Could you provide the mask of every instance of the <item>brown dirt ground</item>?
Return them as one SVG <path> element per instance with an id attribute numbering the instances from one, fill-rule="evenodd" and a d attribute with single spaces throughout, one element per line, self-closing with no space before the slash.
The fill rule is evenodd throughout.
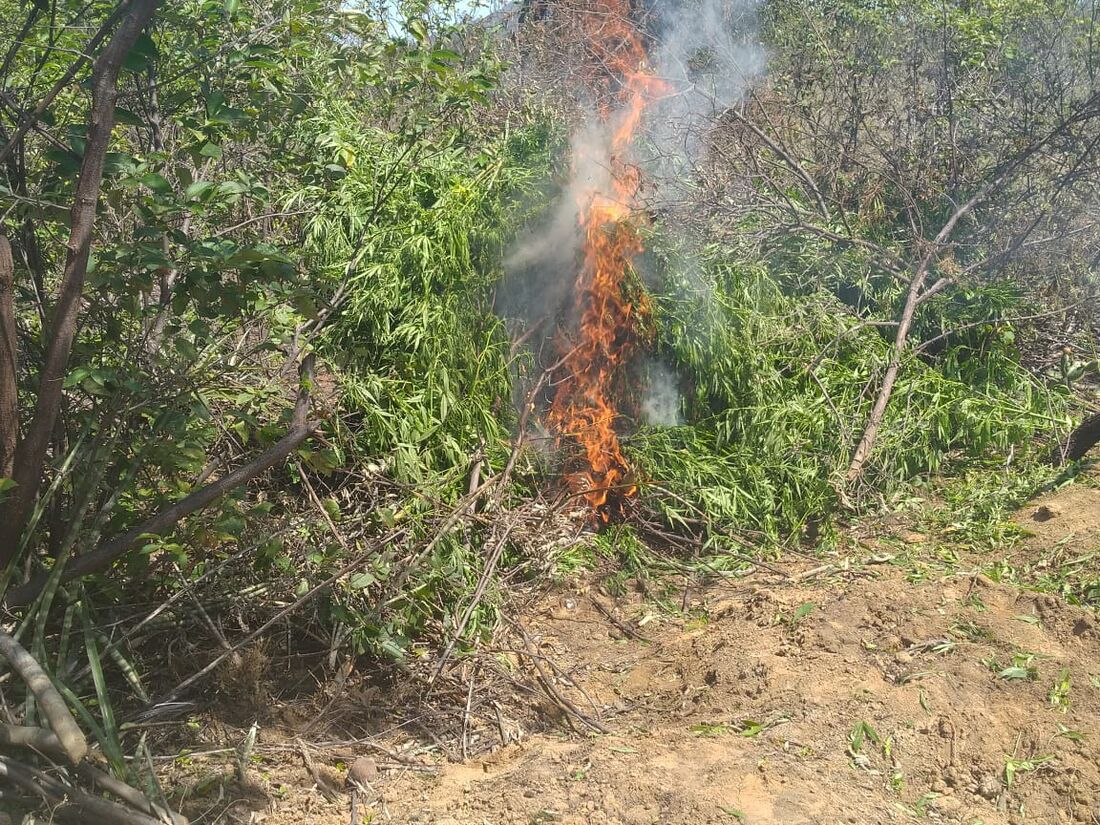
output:
<path id="1" fill-rule="evenodd" d="M 1100 628 L 1095 611 L 1071 606 L 1055 596 L 999 585 L 977 572 L 978 560 L 965 558 L 938 576 L 916 581 L 911 569 L 893 562 L 870 540 L 849 563 L 806 561 L 684 597 L 685 612 L 662 611 L 638 594 L 613 599 L 594 586 L 560 590 L 528 609 L 522 621 L 537 652 L 564 669 L 548 675 L 556 693 L 608 727 L 608 734 L 570 730 L 564 714 L 544 695 L 514 693 L 503 718 L 530 732 L 502 747 L 490 726 L 479 732 L 482 742 L 495 735 L 499 745 L 462 763 L 445 762 L 423 735 L 393 733 L 376 741 L 431 768 L 431 772 L 386 768 L 387 757 L 360 747 L 315 751 L 312 774 L 296 756 L 294 724 L 264 728 L 250 784 L 192 782 L 189 813 L 207 812 L 202 821 L 348 824 L 350 800 L 342 791 L 326 799 L 317 784 L 342 785 L 344 766 L 358 755 L 372 754 L 382 769 L 356 801 L 360 821 L 456 825 L 622 823 L 793 825 L 816 823 L 887 823 L 920 819 L 948 823 L 1100 823 Z M 1076 485 L 1027 505 L 1018 519 L 1032 534 L 1017 551 L 1032 558 L 1062 551 L 1100 567 L 1100 489 Z M 199 757 L 171 779 L 198 776 Z M 1052 697 L 1065 678 L 1070 686 L 1060 707 Z M 519 675 L 529 659 L 509 656 Z M 617 617 L 617 627 L 597 607 L 597 602 Z"/>

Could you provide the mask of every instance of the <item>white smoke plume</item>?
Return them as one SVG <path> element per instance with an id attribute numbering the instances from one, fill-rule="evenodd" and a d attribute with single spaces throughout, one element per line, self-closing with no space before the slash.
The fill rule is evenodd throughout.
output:
<path id="1" fill-rule="evenodd" d="M 727 108 L 737 105 L 766 68 L 766 56 L 758 34 L 758 12 L 763 0 L 657 0 L 658 5 L 643 15 L 649 53 L 647 70 L 666 81 L 669 92 L 648 106 L 630 158 L 643 171 L 638 203 L 651 214 L 667 214 L 672 220 L 660 230 L 680 233 L 674 217 L 676 204 L 689 203 L 699 175 L 699 163 L 706 151 L 707 135 Z M 548 320 L 543 332 L 549 339 L 557 323 L 571 323 L 582 239 L 579 227 L 580 204 L 588 192 L 611 192 L 611 135 L 617 123 L 599 118 L 593 109 L 571 136 L 572 175 L 560 193 L 554 210 L 520 237 L 504 264 L 508 277 L 498 293 L 498 312 L 533 323 Z M 681 406 L 676 377 L 668 367 L 651 365 L 641 371 L 650 377 L 642 395 L 642 415 L 648 424 L 670 427 L 680 422 Z M 698 289 L 697 299 L 704 300 L 707 289 L 696 274 L 687 280 Z M 582 81 L 577 81 L 576 94 L 580 103 L 591 105 Z"/>
<path id="2" fill-rule="evenodd" d="M 644 141 L 636 148 L 650 188 L 649 206 L 656 209 L 688 198 L 698 173 L 698 162 L 705 151 L 706 137 L 725 110 L 740 103 L 749 89 L 764 75 L 767 63 L 766 52 L 760 40 L 758 15 L 762 0 L 681 0 L 662 4 L 657 12 L 656 44 L 650 53 L 654 72 L 668 82 L 673 92 L 651 108 Z"/>
<path id="3" fill-rule="evenodd" d="M 673 427 L 682 424 L 681 399 L 676 375 L 667 365 L 659 363 L 651 363 L 648 367 L 642 402 L 642 412 L 645 423 L 651 426 Z"/>

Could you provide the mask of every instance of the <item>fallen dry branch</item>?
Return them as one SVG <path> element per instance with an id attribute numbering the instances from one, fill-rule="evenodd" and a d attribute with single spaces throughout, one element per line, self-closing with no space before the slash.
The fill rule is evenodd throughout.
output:
<path id="1" fill-rule="evenodd" d="M 523 627 L 516 622 L 508 622 L 515 628 L 523 643 L 525 653 L 535 669 L 537 681 L 550 700 L 562 710 L 572 726 L 572 718 L 577 719 L 590 729 L 606 734 L 612 732 L 602 722 L 584 713 L 554 686 L 552 677 L 547 672 L 543 664 L 542 657 L 535 651 L 532 641 Z"/>
<path id="2" fill-rule="evenodd" d="M 0 746 L 14 748 L 28 749 L 40 754 L 58 758 L 67 758 L 65 750 L 55 733 L 44 728 L 32 726 L 4 725 L 0 727 Z"/>
<path id="3" fill-rule="evenodd" d="M 0 653 L 27 685 L 52 730 L 32 726 L 0 725 L 0 745 L 28 750 L 36 754 L 75 765 L 77 773 L 99 790 L 112 794 L 127 804 L 128 808 L 95 796 L 65 783 L 45 772 L 5 756 L 0 756 L 0 779 L 50 807 L 52 815 L 60 820 L 84 823 L 119 823 L 123 825 L 141 825 L 148 822 L 175 825 L 186 825 L 186 819 L 153 803 L 140 791 L 84 762 L 88 749 L 87 741 L 72 716 L 64 700 L 38 662 L 8 633 L 0 630 Z"/>
<path id="4" fill-rule="evenodd" d="M 150 708 L 173 703 L 183 694 L 220 667 L 225 661 L 238 653 L 241 649 L 259 638 L 278 622 L 293 613 L 344 578 L 356 572 L 375 558 L 379 550 L 396 542 L 404 532 L 404 528 L 398 528 L 376 540 L 365 551 L 343 566 L 330 576 L 312 587 L 290 604 L 278 611 L 254 631 L 224 651 L 201 669 L 185 679 L 158 699 L 149 703 Z M 413 568 L 427 557 L 438 544 L 463 518 L 472 514 L 473 507 L 480 498 L 497 484 L 501 476 L 496 476 L 486 481 L 473 493 L 462 498 L 443 519 L 432 537 L 418 553 L 409 561 L 395 583 L 391 586 L 391 590 L 399 592 L 405 578 Z"/>
<path id="5" fill-rule="evenodd" d="M 0 756 L 0 779 L 30 795 L 49 807 L 52 820 L 76 823 L 80 825 L 165 825 L 166 820 L 133 810 L 125 806 L 91 794 L 67 784 L 44 772 L 5 756 Z M 187 820 L 177 815 L 168 820 L 175 825 L 186 825 Z"/>
<path id="6" fill-rule="evenodd" d="M 64 701 L 45 672 L 28 652 L 8 633 L 0 630 L 0 653 L 10 664 L 13 670 L 22 678 L 42 710 L 64 753 L 73 764 L 79 763 L 87 753 L 88 747 L 85 737 L 77 725 Z"/>
<path id="7" fill-rule="evenodd" d="M 187 825 L 188 820 L 180 814 L 166 809 L 154 803 L 142 792 L 85 762 L 78 766 L 77 770 L 80 776 L 88 781 L 98 790 L 109 793 L 121 800 L 131 807 L 144 814 L 155 817 L 160 821 L 174 825 Z"/>
<path id="8" fill-rule="evenodd" d="M 502 529 L 499 536 L 494 541 L 474 591 L 471 596 L 464 612 L 442 653 L 429 681 L 429 685 L 442 673 L 449 661 L 454 648 L 461 638 L 475 610 L 483 598 L 505 548 L 508 537 L 518 522 L 518 517 L 513 516 Z"/>

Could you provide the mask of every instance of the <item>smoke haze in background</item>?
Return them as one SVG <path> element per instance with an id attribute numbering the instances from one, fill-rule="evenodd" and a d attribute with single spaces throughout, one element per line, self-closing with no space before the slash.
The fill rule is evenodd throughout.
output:
<path id="1" fill-rule="evenodd" d="M 766 71 L 766 53 L 760 40 L 758 14 L 762 0 L 684 0 L 660 4 L 655 10 L 655 45 L 651 52 L 653 71 L 669 83 L 674 91 L 651 108 L 643 142 L 636 149 L 650 195 L 647 206 L 657 209 L 684 199 L 694 186 L 696 163 L 705 150 L 707 133 L 726 109 L 740 102 L 748 90 Z"/>
<path id="2" fill-rule="evenodd" d="M 533 323 L 549 315 L 552 320 L 576 321 L 573 317 L 561 318 L 562 313 L 572 314 L 575 283 L 580 271 L 582 239 L 580 223 L 581 204 L 589 192 L 611 190 L 609 149 L 611 124 L 601 123 L 593 113 L 570 139 L 570 158 L 572 173 L 567 185 L 557 194 L 555 205 L 548 215 L 522 234 L 504 262 L 506 281 L 499 295 L 498 307 L 503 314 Z"/>
<path id="3" fill-rule="evenodd" d="M 674 91 L 650 109 L 643 139 L 635 149 L 637 161 L 643 170 L 645 206 L 652 211 L 669 215 L 662 230 L 680 235 L 685 232 L 675 216 L 677 204 L 690 203 L 697 179 L 697 164 L 705 152 L 707 135 L 726 109 L 737 104 L 766 71 L 766 53 L 760 40 L 758 13 L 763 0 L 682 0 L 659 3 L 653 12 L 656 18 L 655 46 L 651 50 L 653 71 L 668 82 Z M 682 403 L 676 374 L 667 364 L 651 363 L 642 395 L 642 417 L 649 426 L 676 426 L 682 423 Z M 713 288 L 694 260 L 683 260 L 674 282 L 658 288 L 672 287 L 678 298 L 701 304 L 712 298 Z M 694 239 L 681 237 L 680 241 L 690 248 Z"/>

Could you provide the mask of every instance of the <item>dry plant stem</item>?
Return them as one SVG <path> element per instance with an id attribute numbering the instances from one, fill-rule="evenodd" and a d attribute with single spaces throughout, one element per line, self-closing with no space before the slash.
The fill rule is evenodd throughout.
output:
<path id="1" fill-rule="evenodd" d="M 301 383 L 290 429 L 282 439 L 248 463 L 198 490 L 125 533 L 104 543 L 94 550 L 72 560 L 61 575 L 62 582 L 104 569 L 150 534 L 164 534 L 186 516 L 205 507 L 264 472 L 286 460 L 319 426 L 319 421 L 309 419 L 310 403 L 310 389 L 315 358 L 311 355 L 304 359 L 300 369 Z M 3 599 L 4 606 L 12 607 L 24 606 L 33 602 L 48 579 L 49 574 L 41 574 L 26 584 L 12 590 Z"/>
<path id="2" fill-rule="evenodd" d="M 517 436 L 504 469 L 501 474 L 502 482 L 498 484 L 498 488 L 491 505 L 491 509 L 499 509 L 506 490 L 507 480 L 511 475 L 525 439 L 528 421 L 534 408 L 534 400 L 551 376 L 566 363 L 571 356 L 579 349 L 579 345 L 564 355 L 556 363 L 545 369 L 528 395 L 519 421 Z"/>
<path id="3" fill-rule="evenodd" d="M 517 525 L 519 520 L 518 516 L 513 516 L 506 525 L 497 539 L 481 573 L 477 584 L 464 613 L 441 656 L 429 680 L 429 685 L 433 683 L 446 666 L 454 649 L 474 612 L 484 595 L 485 591 L 503 552 L 508 537 Z"/>
<path id="4" fill-rule="evenodd" d="M 56 820 L 84 825 L 165 825 L 164 820 L 133 810 L 114 802 L 94 796 L 77 788 L 65 784 L 44 772 L 22 764 L 8 757 L 0 756 L 0 779 L 41 800 L 50 807 L 52 817 Z M 173 820 L 176 825 L 186 825 L 187 820 L 181 817 Z"/>
<path id="5" fill-rule="evenodd" d="M 303 760 L 304 766 L 323 797 L 330 802 L 337 798 L 337 794 L 329 785 L 319 771 L 305 743 L 301 738 L 296 738 L 295 744 Z"/>
<path id="6" fill-rule="evenodd" d="M 540 330 L 548 320 L 545 315 L 534 323 L 525 332 L 511 343 L 509 353 L 510 357 L 514 357 L 519 350 L 524 346 L 524 344 Z"/>
<path id="7" fill-rule="evenodd" d="M 812 178 L 805 169 L 794 157 L 736 108 L 731 108 L 727 111 L 762 141 L 772 151 L 785 162 L 807 187 L 813 196 L 816 205 L 822 217 L 827 220 L 831 218 L 831 213 L 827 206 L 820 190 Z"/>
<path id="8" fill-rule="evenodd" d="M 713 525 L 705 512 L 686 499 L 659 485 L 652 483 L 647 483 L 649 487 L 665 494 L 686 506 L 700 516 L 703 524 L 713 531 L 719 532 L 726 537 L 746 547 L 750 546 L 746 540 L 726 530 L 719 530 Z M 722 551 L 725 555 L 751 565 L 768 571 L 784 578 L 790 578 L 790 574 L 780 568 L 747 554 L 728 551 Z M 644 523 L 644 528 L 667 541 L 674 542 L 686 540 L 684 536 L 675 536 L 664 532 L 648 523 Z M 700 547 L 704 545 L 701 539 L 691 536 L 688 540 Z"/>
<path id="9" fill-rule="evenodd" d="M 25 748 L 50 757 L 67 758 L 65 750 L 57 736 L 51 731 L 44 728 L 30 726 L 4 725 L 0 727 L 0 746 L 18 748 Z"/>
<path id="10" fill-rule="evenodd" d="M 409 574 L 433 551 L 440 540 L 445 537 L 460 520 L 471 513 L 478 500 L 494 487 L 499 487 L 506 475 L 502 473 L 484 481 L 476 491 L 462 498 L 451 511 L 435 534 L 425 547 L 409 560 L 405 567 L 380 601 L 387 605 L 401 590 Z"/>
<path id="11" fill-rule="evenodd" d="M 82 763 L 77 770 L 80 776 L 87 780 L 97 789 L 112 794 L 138 811 L 176 825 L 186 825 L 188 819 L 177 813 L 168 811 L 150 801 L 144 793 L 87 763 Z"/>
<path id="12" fill-rule="evenodd" d="M 59 742 L 64 753 L 73 764 L 79 763 L 87 753 L 88 746 L 83 734 L 77 725 L 64 701 L 48 676 L 29 653 L 8 633 L 0 630 L 0 655 L 7 659 L 13 669 L 23 680 L 37 701 Z"/>
<path id="13" fill-rule="evenodd" d="M 183 585 L 132 627 L 128 628 L 122 635 L 109 642 L 101 651 L 101 656 L 105 657 L 134 637 L 138 632 L 180 600 L 191 595 L 199 584 L 215 576 L 248 553 L 256 549 L 257 544 L 243 548 L 197 578 Z M 88 675 L 91 670 L 90 665 L 85 665 L 71 680 L 78 682 Z M 292 528 L 286 527 L 266 537 L 264 541 L 282 536 Z"/>
<path id="14" fill-rule="evenodd" d="M 470 677 L 463 717 L 462 729 L 460 742 L 461 752 L 461 756 L 463 760 L 468 759 L 468 735 L 472 704 L 479 668 L 476 664 Z"/>
<path id="15" fill-rule="evenodd" d="M 508 536 L 520 521 L 518 515 L 510 519 L 486 561 L 484 568 L 466 609 L 429 679 L 429 685 L 433 683 L 443 670 L 474 611 L 481 600 L 502 554 Z M 493 509 L 499 509 L 510 477 L 523 444 L 530 415 L 534 408 L 534 400 L 546 382 L 578 348 L 575 348 L 543 372 L 527 396 L 518 426 L 517 436 L 504 469 L 496 481 L 496 493 L 493 500 Z"/>
<path id="16" fill-rule="evenodd" d="M 626 623 L 615 617 L 611 610 L 606 606 L 597 598 L 593 596 L 591 601 L 595 608 L 615 627 L 631 639 L 648 644 L 653 642 L 652 640 L 640 634 Z"/>
<path id="17" fill-rule="evenodd" d="M 540 655 L 534 650 L 531 640 L 523 627 L 517 622 L 510 622 L 516 629 L 522 639 L 527 656 L 535 668 L 538 680 L 549 698 L 561 709 L 566 712 L 567 718 L 574 717 L 588 727 L 601 733 L 607 734 L 612 732 L 598 720 L 590 717 L 553 687 L 551 678 L 543 666 Z"/>
<path id="18" fill-rule="evenodd" d="M 352 550 L 347 541 L 334 522 L 315 491 L 301 462 L 296 462 L 299 475 L 306 489 L 308 496 L 322 518 L 326 523 L 334 537 L 338 540 L 345 552 L 351 553 Z"/>
<path id="19" fill-rule="evenodd" d="M 330 587 L 342 578 L 350 574 L 373 558 L 373 554 L 366 553 L 343 567 L 327 579 L 316 585 L 292 603 L 277 613 L 255 631 L 218 656 L 202 669 L 180 683 L 166 694 L 149 704 L 152 707 L 176 701 L 185 691 L 217 669 L 225 660 L 262 635 L 275 624 L 314 598 L 319 592 Z M 387 543 L 399 534 L 395 531 L 384 538 L 382 543 Z"/>
<path id="20" fill-rule="evenodd" d="M 917 267 L 910 281 L 905 302 L 897 328 L 892 355 L 858 445 L 854 453 L 846 475 L 846 482 L 850 486 L 858 481 L 873 448 L 895 385 L 901 364 L 908 348 L 908 336 L 918 307 L 922 302 L 922 291 L 930 270 L 939 251 L 950 236 L 959 220 L 985 197 L 986 188 L 981 193 L 957 209 L 938 234 L 931 247 Z"/>

